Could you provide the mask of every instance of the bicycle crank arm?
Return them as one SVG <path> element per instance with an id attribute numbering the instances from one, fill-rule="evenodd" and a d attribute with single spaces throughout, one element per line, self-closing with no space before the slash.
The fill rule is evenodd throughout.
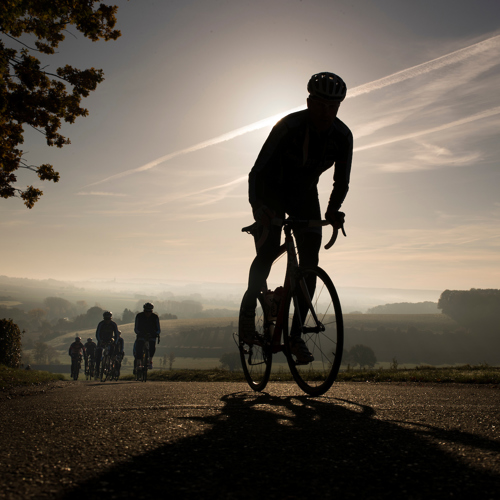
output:
<path id="1" fill-rule="evenodd" d="M 323 332 L 326 330 L 323 324 L 320 324 L 314 327 L 303 327 L 302 330 L 303 333 L 318 333 Z"/>

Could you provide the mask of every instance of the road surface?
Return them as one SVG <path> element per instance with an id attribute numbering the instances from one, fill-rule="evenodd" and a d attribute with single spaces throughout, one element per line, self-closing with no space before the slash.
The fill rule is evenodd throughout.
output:
<path id="1" fill-rule="evenodd" d="M 478 498 L 482 500 L 500 499 L 500 387 L 471 385 L 337 383 L 324 397 L 308 398 L 292 383 L 270 383 L 265 394 L 254 393 L 239 383 L 104 382 L 55 382 L 42 388 L 23 389 L 0 394 L 0 498 L 15 499 L 95 499 L 148 498 L 163 499 L 334 499 L 403 499 Z"/>

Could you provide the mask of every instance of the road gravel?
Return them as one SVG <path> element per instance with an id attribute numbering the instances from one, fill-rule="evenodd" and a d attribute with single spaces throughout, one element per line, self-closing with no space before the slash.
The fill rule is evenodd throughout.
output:
<path id="1" fill-rule="evenodd" d="M 449 384 L 413 384 L 336 383 L 324 397 L 307 397 L 292 383 L 270 383 L 265 393 L 254 393 L 241 383 L 124 382 L 104 383 L 79 381 L 53 383 L 40 387 L 20 389 L 0 394 L 0 499 L 76 499 L 166 498 L 181 499 L 301 499 L 306 498 L 331 499 L 409 499 L 474 498 L 498 500 L 500 496 L 500 389 L 496 386 Z"/>

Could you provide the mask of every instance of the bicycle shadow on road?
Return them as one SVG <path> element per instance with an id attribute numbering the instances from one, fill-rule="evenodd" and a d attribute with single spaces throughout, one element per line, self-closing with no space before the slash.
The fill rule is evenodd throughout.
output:
<path id="1" fill-rule="evenodd" d="M 415 499 L 464 498 L 498 498 L 500 475 L 471 466 L 439 447 L 435 439 L 478 448 L 500 456 L 500 443 L 461 431 L 398 423 L 377 419 L 373 408 L 351 401 L 333 398 L 310 398 L 306 396 L 279 397 L 245 392 L 226 395 L 221 400 L 225 405 L 213 416 L 183 416 L 177 418 L 177 424 L 189 426 L 194 420 L 203 423 L 205 430 L 164 445 L 113 468 L 67 493 L 63 498 L 127 498 L 136 495 L 140 498 L 253 499 L 345 498 L 368 499 L 393 498 Z"/>

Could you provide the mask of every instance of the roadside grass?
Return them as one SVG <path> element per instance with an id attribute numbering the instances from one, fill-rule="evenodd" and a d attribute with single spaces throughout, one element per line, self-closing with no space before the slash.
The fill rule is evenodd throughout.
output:
<path id="1" fill-rule="evenodd" d="M 493 367 L 486 364 L 477 366 L 467 365 L 448 367 L 435 367 L 427 365 L 422 365 L 412 369 L 383 369 L 359 371 L 353 370 L 341 372 L 337 378 L 338 381 L 353 382 L 411 382 L 444 383 L 481 384 L 500 384 L 500 367 Z"/>
<path id="2" fill-rule="evenodd" d="M 485 384 L 500 385 L 500 367 L 485 365 L 467 365 L 448 367 L 436 367 L 423 365 L 410 369 L 403 368 L 393 369 L 374 369 L 341 371 L 338 375 L 337 382 L 436 383 Z M 153 370 L 148 373 L 148 381 L 199 382 L 246 382 L 242 371 L 230 371 L 218 368 L 213 369 L 197 369 Z M 44 371 L 15 369 L 0 365 L 0 391 L 4 391 L 14 387 L 36 385 L 56 381 L 69 380 L 62 374 L 52 373 Z M 272 372 L 269 380 L 277 382 L 294 381 L 288 370 L 280 367 L 277 371 Z M 120 380 L 131 381 L 135 379 L 133 374 L 121 376 Z M 316 376 L 311 372 L 311 381 Z"/>
<path id="3" fill-rule="evenodd" d="M 0 390 L 6 390 L 14 387 L 23 386 L 37 385 L 49 382 L 61 380 L 66 380 L 63 374 L 56 374 L 44 371 L 16 369 L 11 368 L 4 365 L 0 365 Z"/>
<path id="4" fill-rule="evenodd" d="M 481 384 L 500 384 L 500 367 L 493 367 L 486 365 L 480 365 L 474 366 L 468 365 L 449 367 L 435 367 L 423 365 L 412 369 L 394 369 L 352 370 L 340 372 L 336 380 L 340 382 L 409 382 Z M 148 380 L 154 381 L 205 382 L 245 382 L 243 372 L 218 369 L 205 370 L 183 369 L 181 370 L 154 370 L 148 373 Z M 281 369 L 277 372 L 271 372 L 270 381 L 293 381 L 290 372 Z M 123 380 L 134 380 L 134 375 L 126 375 L 119 378 Z M 315 378 L 314 372 L 311 372 L 311 380 Z"/>

